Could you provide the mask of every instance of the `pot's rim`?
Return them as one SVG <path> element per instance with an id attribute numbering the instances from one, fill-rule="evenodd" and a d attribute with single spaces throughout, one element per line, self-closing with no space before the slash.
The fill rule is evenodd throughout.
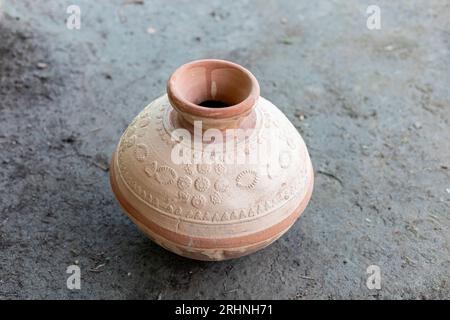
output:
<path id="1" fill-rule="evenodd" d="M 203 118 L 221 119 L 236 118 L 246 115 L 253 109 L 260 95 L 260 89 L 259 84 L 255 76 L 248 70 L 240 65 L 227 60 L 213 59 L 202 59 L 189 62 L 181 66 L 172 74 L 167 83 L 167 92 L 171 105 L 180 112 Z M 232 69 L 240 71 L 240 73 L 250 85 L 249 92 L 245 99 L 236 104 L 222 108 L 212 108 L 201 106 L 192 102 L 185 98 L 181 92 L 178 79 L 194 68 L 203 68 L 207 70 L 222 69 Z"/>

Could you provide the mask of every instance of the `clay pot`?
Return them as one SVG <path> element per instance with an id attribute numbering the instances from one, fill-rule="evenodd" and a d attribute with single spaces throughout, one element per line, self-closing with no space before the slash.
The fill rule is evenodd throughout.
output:
<path id="1" fill-rule="evenodd" d="M 311 196 L 313 185 L 313 170 L 305 143 L 295 128 L 277 107 L 267 100 L 261 97 L 258 82 L 250 72 L 237 64 L 220 60 L 199 60 L 184 65 L 175 71 L 168 81 L 167 93 L 150 103 L 132 122 L 123 134 L 113 155 L 110 171 L 110 178 L 112 189 L 124 211 L 150 238 L 163 247 L 179 255 L 200 260 L 222 260 L 246 255 L 269 245 L 289 229 L 304 210 Z M 247 160 L 258 153 L 256 161 Z"/>

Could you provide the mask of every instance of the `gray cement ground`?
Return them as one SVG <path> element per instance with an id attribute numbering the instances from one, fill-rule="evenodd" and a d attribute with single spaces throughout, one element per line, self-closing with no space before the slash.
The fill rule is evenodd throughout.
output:
<path id="1" fill-rule="evenodd" d="M 450 6 L 448 1 L 375 1 L 381 8 L 382 30 L 371 31 L 366 28 L 366 1 L 141 1 L 126 5 L 121 1 L 19 1 L 5 0 L 0 27 L 0 299 L 35 298 L 110 298 L 119 299 L 230 298 L 336 299 L 349 298 L 450 298 Z M 299 130 L 308 145 L 317 176 L 312 201 L 302 217 L 284 237 L 265 250 L 238 260 L 215 263 L 190 261 L 167 252 L 148 240 L 121 212 L 110 190 L 107 169 L 109 158 L 127 124 L 149 102 L 164 92 L 166 79 L 176 67 L 190 60 L 211 57 L 228 59 L 247 66 L 260 80 L 262 95 L 277 104 Z M 82 288 L 77 292 L 66 289 L 66 267 L 77 262 L 82 270 Z M 81 30 L 68 30 L 65 25 L 66 7 L 73 2 L 82 8 Z M 379 265 L 382 277 L 382 289 L 373 291 L 366 288 L 367 266 Z"/>

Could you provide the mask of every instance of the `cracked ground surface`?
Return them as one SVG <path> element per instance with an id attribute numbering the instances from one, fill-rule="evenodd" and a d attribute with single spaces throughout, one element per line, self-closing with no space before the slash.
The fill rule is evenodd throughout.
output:
<path id="1" fill-rule="evenodd" d="M 371 31 L 366 28 L 365 1 L 169 1 L 76 1 L 82 10 L 80 30 L 68 30 L 65 25 L 67 3 L 60 1 L 3 0 L 0 25 L 0 299 L 39 298 L 128 299 L 223 298 L 326 299 L 363 298 L 375 299 L 450 298 L 450 5 L 445 1 L 409 1 L 405 4 L 380 1 L 382 30 Z M 107 171 L 109 159 L 124 128 L 145 105 L 164 92 L 167 78 L 177 66 L 190 60 L 213 57 L 232 60 L 250 69 L 260 81 L 262 95 L 276 104 L 294 124 L 307 143 L 315 170 L 315 188 L 311 202 L 299 221 L 280 240 L 264 250 L 240 259 L 213 263 L 192 261 L 176 256 L 153 244 L 122 214 L 110 190 Z M 71 291 L 66 288 L 66 267 L 76 262 L 82 269 L 82 289 Z M 382 290 L 368 290 L 366 269 L 370 264 L 381 267 Z"/>

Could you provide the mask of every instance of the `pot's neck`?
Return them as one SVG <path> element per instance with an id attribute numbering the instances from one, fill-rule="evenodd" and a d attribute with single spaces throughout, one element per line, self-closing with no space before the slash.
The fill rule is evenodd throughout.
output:
<path id="1" fill-rule="evenodd" d="M 259 97 L 259 85 L 255 77 L 247 70 L 241 66 L 224 60 L 198 60 L 183 65 L 173 73 L 168 82 L 167 89 L 168 97 L 176 113 L 171 117 L 179 126 L 189 129 L 200 121 L 203 130 L 214 128 L 221 130 L 251 127 L 255 120 L 254 108 Z"/>
<path id="2" fill-rule="evenodd" d="M 205 131 L 209 129 L 217 129 L 221 131 L 225 131 L 229 129 L 250 129 L 255 127 L 256 121 L 256 112 L 252 109 L 248 115 L 244 115 L 237 118 L 223 119 L 214 119 L 206 117 L 199 117 L 193 116 L 189 114 L 183 114 L 175 109 L 170 115 L 171 122 L 175 128 L 182 128 L 186 129 L 191 132 L 194 132 L 195 125 L 197 128 L 197 130 Z"/>

